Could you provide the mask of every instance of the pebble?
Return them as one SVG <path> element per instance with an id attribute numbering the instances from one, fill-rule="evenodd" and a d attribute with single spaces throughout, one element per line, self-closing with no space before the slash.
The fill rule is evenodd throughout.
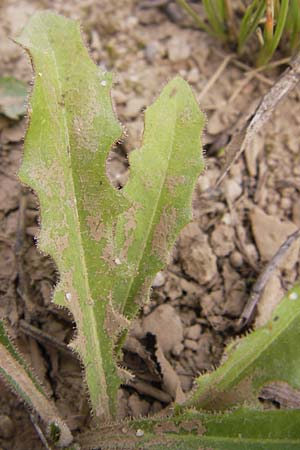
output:
<path id="1" fill-rule="evenodd" d="M 231 265 L 235 268 L 240 268 L 243 264 L 243 257 L 241 253 L 237 251 L 233 251 L 230 255 L 230 261 Z"/>
<path id="2" fill-rule="evenodd" d="M 200 325 L 201 324 L 196 324 L 187 328 L 185 332 L 185 336 L 187 339 L 194 340 L 198 340 L 200 337 L 202 329 Z"/>
<path id="3" fill-rule="evenodd" d="M 292 200 L 289 198 L 285 197 L 281 199 L 280 205 L 282 209 L 287 210 L 291 208 L 292 206 Z"/>
<path id="4" fill-rule="evenodd" d="M 146 46 L 144 50 L 144 53 L 146 61 L 150 64 L 153 64 L 155 61 L 157 59 L 164 54 L 164 50 L 161 44 L 157 41 L 150 41 Z"/>
<path id="5" fill-rule="evenodd" d="M 242 193 L 242 187 L 233 179 L 227 179 L 224 184 L 225 184 L 224 188 L 226 196 L 228 197 L 231 202 L 234 202 Z"/>
<path id="6" fill-rule="evenodd" d="M 199 347 L 198 343 L 197 342 L 197 341 L 190 339 L 185 339 L 184 342 L 184 346 L 188 349 L 192 350 L 193 351 L 197 351 Z"/>
<path id="7" fill-rule="evenodd" d="M 189 44 L 183 39 L 176 36 L 173 36 L 169 41 L 167 45 L 168 55 L 170 61 L 175 62 L 183 61 L 189 58 L 191 51 Z"/>
<path id="8" fill-rule="evenodd" d="M 165 277 L 163 273 L 164 272 L 158 272 L 156 275 L 152 284 L 152 287 L 156 288 L 159 287 L 163 286 L 165 283 Z"/>
<path id="9" fill-rule="evenodd" d="M 183 341 L 183 328 L 181 320 L 175 308 L 168 304 L 162 304 L 142 320 L 142 325 L 144 334 L 150 332 L 156 335 L 158 343 L 164 353 L 167 353 L 174 350 L 176 353 L 177 346 Z"/>
<path id="10" fill-rule="evenodd" d="M 226 256 L 233 251 L 235 247 L 234 240 L 234 229 L 224 224 L 221 224 L 216 227 L 211 236 L 211 244 L 216 255 L 220 257 Z"/>
<path id="11" fill-rule="evenodd" d="M 5 439 L 9 439 L 14 435 L 15 431 L 15 427 L 13 422 L 9 416 L 1 414 L 0 417 L 0 437 Z"/>
<path id="12" fill-rule="evenodd" d="M 193 84 L 198 82 L 199 80 L 200 75 L 199 71 L 197 67 L 193 67 L 189 72 L 187 76 L 187 80 L 188 82 Z"/>
<path id="13" fill-rule="evenodd" d="M 114 89 L 112 94 L 113 100 L 114 100 L 116 104 L 126 104 L 127 100 L 127 96 L 121 91 L 116 89 Z"/>

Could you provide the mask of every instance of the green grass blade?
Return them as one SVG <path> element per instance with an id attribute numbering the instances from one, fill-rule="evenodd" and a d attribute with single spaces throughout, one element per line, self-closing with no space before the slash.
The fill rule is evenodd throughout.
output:
<path id="1" fill-rule="evenodd" d="M 300 44 L 300 0 L 291 0 L 291 4 L 289 9 L 288 14 L 286 21 L 286 29 L 289 34 L 290 46 L 291 49 L 294 50 L 298 48 Z"/>
<path id="2" fill-rule="evenodd" d="M 278 14 L 276 26 L 273 38 L 270 42 L 268 42 L 262 47 L 257 60 L 257 65 L 260 66 L 266 64 L 270 60 L 278 46 L 282 35 L 284 30 L 289 7 L 290 0 L 282 0 L 281 2 L 280 9 Z"/>
<path id="3" fill-rule="evenodd" d="M 155 275 L 167 262 L 170 251 L 179 232 L 191 219 L 191 198 L 197 178 L 204 166 L 201 150 L 201 136 L 204 123 L 204 117 L 200 110 L 188 84 L 177 76 L 166 86 L 157 100 L 145 113 L 145 128 L 142 148 L 131 153 L 129 158 L 131 171 L 130 179 L 124 190 L 133 206 L 120 217 L 117 228 L 117 241 L 118 239 L 120 277 L 113 290 L 113 298 L 120 312 L 131 318 L 148 298 L 150 286 Z"/>
<path id="4" fill-rule="evenodd" d="M 72 436 L 67 426 L 60 417 L 55 405 L 49 400 L 43 388 L 35 376 L 30 369 L 28 365 L 16 349 L 10 340 L 7 334 L 2 321 L 0 319 L 0 375 L 8 385 L 31 410 L 38 414 L 50 431 L 52 427 L 58 428 L 59 432 L 58 440 L 57 444 L 61 446 L 68 445 L 72 442 Z"/>
<path id="5" fill-rule="evenodd" d="M 219 0 L 203 0 L 203 5 L 205 9 L 209 22 L 214 32 L 218 37 L 222 39 L 226 39 L 227 37 L 224 20 L 225 20 L 224 2 Z"/>
<path id="6" fill-rule="evenodd" d="M 300 339 L 300 285 L 293 288 L 285 297 L 275 311 L 271 320 L 267 325 L 232 343 L 225 353 L 225 361 L 216 371 L 199 377 L 197 381 L 198 387 L 187 404 L 211 410 L 225 409 L 231 406 L 242 405 L 246 401 L 248 405 L 259 406 L 258 396 L 261 390 L 265 385 L 275 381 L 286 383 L 293 389 L 300 389 L 300 348 L 297 344 Z"/>
<path id="7" fill-rule="evenodd" d="M 223 414 L 207 414 L 190 411 L 171 417 L 149 418 L 142 420 L 136 420 L 115 426 L 103 427 L 99 432 L 87 433 L 80 438 L 80 442 L 85 449 L 100 448 L 104 450 L 108 449 L 121 450 L 125 449 L 162 450 L 169 449 L 178 450 L 298 450 L 300 446 L 300 410 L 288 410 L 259 411 L 243 409 Z"/>
<path id="8" fill-rule="evenodd" d="M 208 26 L 207 26 L 205 22 L 203 22 L 195 10 L 190 6 L 186 0 L 176 0 L 179 5 L 180 6 L 191 16 L 200 29 L 204 30 L 205 31 L 210 34 L 213 34 L 213 30 Z"/>
<path id="9" fill-rule="evenodd" d="M 238 39 L 238 52 L 241 53 L 246 43 L 249 38 L 255 31 L 266 9 L 265 0 L 254 0 L 248 7 L 243 17 L 242 21 L 240 25 L 240 29 Z"/>

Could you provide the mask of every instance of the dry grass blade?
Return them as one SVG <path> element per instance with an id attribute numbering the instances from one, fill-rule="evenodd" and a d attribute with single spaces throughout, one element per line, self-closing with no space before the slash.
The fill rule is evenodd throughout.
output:
<path id="1" fill-rule="evenodd" d="M 234 134 L 233 138 L 229 144 L 226 151 L 227 160 L 224 168 L 216 183 L 215 188 L 217 188 L 222 182 L 233 165 L 251 142 L 253 138 L 259 131 L 263 129 L 277 107 L 281 102 L 292 90 L 300 80 L 300 53 L 290 62 L 290 66 L 283 74 L 270 90 L 263 97 L 253 114 L 249 114 L 244 117 L 242 126 L 238 132 Z"/>

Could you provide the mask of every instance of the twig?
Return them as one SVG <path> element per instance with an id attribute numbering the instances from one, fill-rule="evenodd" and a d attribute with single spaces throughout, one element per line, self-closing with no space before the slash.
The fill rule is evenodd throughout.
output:
<path id="1" fill-rule="evenodd" d="M 265 386 L 264 386 L 258 398 L 265 400 L 273 402 L 279 403 L 281 408 L 288 409 L 300 409 L 300 394 L 298 390 L 292 388 L 288 383 L 284 382 L 274 382 L 270 384 Z"/>
<path id="2" fill-rule="evenodd" d="M 213 86 L 219 78 L 224 70 L 225 70 L 228 64 L 232 59 L 234 54 L 230 54 L 225 57 L 225 58 L 220 65 L 217 70 L 212 77 L 211 77 L 198 97 L 197 98 L 200 102 L 207 93 Z"/>
<path id="3" fill-rule="evenodd" d="M 48 334 L 25 321 L 22 318 L 19 322 L 20 329 L 27 335 L 35 339 L 43 344 L 48 344 L 57 349 L 63 353 L 76 358 L 76 356 L 68 346 L 60 341 L 54 337 Z"/>
<path id="4" fill-rule="evenodd" d="M 45 436 L 43 432 L 39 426 L 35 418 L 31 413 L 30 415 L 30 419 L 40 439 L 44 446 L 45 446 L 46 450 L 52 450 L 52 449 L 49 445 Z"/>
<path id="5" fill-rule="evenodd" d="M 237 324 L 237 329 L 240 330 L 246 326 L 253 315 L 254 310 L 262 294 L 262 292 L 275 269 L 276 269 L 291 246 L 300 236 L 300 229 L 298 229 L 288 237 L 284 243 L 280 247 L 258 278 L 253 287 L 247 303 L 244 308 L 240 318 Z"/>
<path id="6" fill-rule="evenodd" d="M 263 129 L 271 117 L 275 109 L 296 85 L 300 79 L 300 53 L 290 62 L 290 66 L 274 85 L 264 96 L 253 114 L 244 121 L 244 124 L 240 131 L 235 134 L 227 149 L 227 161 L 225 167 L 222 171 L 220 176 L 215 185 L 215 188 L 221 184 L 228 172 L 232 166 L 251 142 L 254 136 L 262 129 Z"/>
<path id="7" fill-rule="evenodd" d="M 151 396 L 151 397 L 156 399 L 161 402 L 166 403 L 171 403 L 172 401 L 172 397 L 167 393 L 155 387 L 148 383 L 143 382 L 145 381 L 135 380 L 137 381 L 132 381 L 126 382 L 126 386 L 132 387 L 136 390 L 141 394 Z"/>

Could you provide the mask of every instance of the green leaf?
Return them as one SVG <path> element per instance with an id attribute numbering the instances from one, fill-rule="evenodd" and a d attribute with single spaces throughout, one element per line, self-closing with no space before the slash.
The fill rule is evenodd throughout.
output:
<path id="1" fill-rule="evenodd" d="M 12 77 L 0 77 L 0 113 L 11 119 L 16 120 L 25 114 L 26 110 L 26 102 L 27 90 L 26 85 L 22 82 Z"/>
<path id="2" fill-rule="evenodd" d="M 103 72 L 92 62 L 82 42 L 78 23 L 48 12 L 34 14 L 18 41 L 30 52 L 35 70 L 35 83 L 31 99 L 31 119 L 25 142 L 25 152 L 19 176 L 23 182 L 31 186 L 39 196 L 41 211 L 40 249 L 54 258 L 60 274 L 60 281 L 55 291 L 54 300 L 56 304 L 70 308 L 77 326 L 77 336 L 72 346 L 80 356 L 85 368 L 85 375 L 94 412 L 97 416 L 108 418 L 116 414 L 116 394 L 120 383 L 115 358 L 116 342 L 143 300 L 147 299 L 152 279 L 157 271 L 163 267 L 167 260 L 168 253 L 178 233 L 191 218 L 191 194 L 203 163 L 200 151 L 200 136 L 204 121 L 188 85 L 181 78 L 176 78 L 167 85 L 159 99 L 146 113 L 144 146 L 130 155 L 131 173 L 129 184 L 123 191 L 114 190 L 106 177 L 106 160 L 111 147 L 121 135 L 120 126 L 114 116 L 110 100 L 111 75 Z"/>
<path id="3" fill-rule="evenodd" d="M 10 340 L 5 330 L 3 322 L 0 319 L 0 375 L 4 380 L 25 403 L 31 410 L 36 412 L 41 418 L 47 427 L 49 431 L 52 426 L 58 428 L 59 435 L 56 443 L 61 446 L 68 445 L 72 442 L 72 436 L 67 426 L 61 419 L 55 406 L 48 398 L 43 388 L 35 376 L 30 369 L 28 365 L 16 349 Z"/>
<path id="4" fill-rule="evenodd" d="M 298 284 L 288 293 L 274 312 L 272 319 L 263 327 L 256 330 L 245 337 L 234 341 L 227 349 L 225 353 L 225 361 L 216 371 L 199 377 L 197 381 L 198 387 L 187 404 L 211 410 L 223 410 L 231 406 L 241 405 L 245 402 L 249 405 L 260 407 L 258 397 L 263 387 L 274 382 L 287 383 L 291 389 L 300 390 L 300 348 L 298 344 L 300 337 L 300 288 Z"/>
<path id="5" fill-rule="evenodd" d="M 145 128 L 142 148 L 131 153 L 129 158 L 131 175 L 123 193 L 131 200 L 132 207 L 120 216 L 117 227 L 117 235 L 119 270 L 119 279 L 113 290 L 113 300 L 120 312 L 131 318 L 147 299 L 154 276 L 167 262 L 170 251 L 181 229 L 191 221 L 191 207 L 192 195 L 197 178 L 203 167 L 203 157 L 200 151 L 200 141 L 204 118 L 187 83 L 177 76 L 165 88 L 156 102 L 145 113 Z"/>
<path id="6" fill-rule="evenodd" d="M 240 409 L 235 411 L 222 414 L 210 414 L 187 411 L 183 414 L 167 418 L 150 418 L 103 427 L 98 432 L 88 433 L 80 437 L 80 442 L 85 449 L 99 448 L 104 449 L 124 449 L 163 450 L 167 449 L 180 450 L 298 450 L 300 446 L 300 410 L 282 410 L 260 411 Z"/>

